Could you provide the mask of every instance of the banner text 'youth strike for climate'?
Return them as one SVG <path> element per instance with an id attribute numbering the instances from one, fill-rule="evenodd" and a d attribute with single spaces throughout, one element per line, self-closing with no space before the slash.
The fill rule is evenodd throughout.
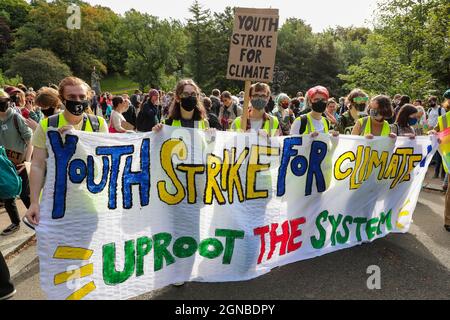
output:
<path id="1" fill-rule="evenodd" d="M 323 162 L 330 157 L 327 143 L 317 140 L 308 147 L 308 156 L 299 154 L 303 144 L 303 137 L 292 137 L 284 139 L 282 148 L 255 144 L 244 148 L 238 153 L 237 148 L 224 149 L 221 157 L 211 153 L 206 154 L 206 164 L 183 163 L 188 159 L 189 147 L 181 138 L 171 138 L 163 142 L 160 149 L 160 163 L 151 164 L 150 155 L 150 138 L 142 139 L 139 159 L 135 159 L 135 145 L 98 146 L 94 155 L 87 155 L 85 159 L 74 158 L 78 141 L 78 136 L 67 134 L 64 143 L 58 131 L 48 131 L 48 137 L 56 161 L 52 219 L 64 218 L 66 207 L 66 198 L 69 180 L 73 185 L 85 183 L 89 193 L 96 194 L 103 192 L 107 186 L 108 198 L 107 208 L 113 210 L 118 208 L 118 191 L 122 193 L 122 209 L 131 209 L 133 205 L 132 186 L 139 186 L 140 207 L 144 207 L 150 204 L 150 186 L 155 186 L 160 201 L 169 205 L 176 205 L 186 200 L 189 205 L 201 202 L 206 205 L 214 203 L 222 205 L 267 198 L 274 196 L 269 193 L 272 182 L 261 176 L 264 172 L 269 172 L 272 163 L 279 159 L 279 164 L 276 189 L 276 196 L 281 197 L 286 194 L 286 176 L 291 176 L 295 179 L 303 178 L 301 196 L 310 196 L 313 192 L 313 184 L 319 194 L 327 190 L 327 182 L 333 173 L 336 180 L 349 180 L 349 190 L 358 189 L 378 169 L 377 180 L 392 180 L 390 187 L 392 189 L 402 182 L 411 180 L 410 174 L 417 164 L 423 165 L 421 154 L 414 154 L 414 148 L 397 148 L 392 154 L 386 151 L 381 153 L 367 146 L 358 146 L 356 152 L 345 152 L 333 163 L 333 169 L 323 173 Z M 151 183 L 151 170 L 152 166 L 163 169 L 164 178 L 154 184 Z M 202 184 L 203 196 L 200 200 L 197 193 L 199 180 Z M 102 167 L 95 168 L 94 157 L 101 157 Z M 140 170 L 132 171 L 132 164 L 138 160 Z M 245 179 L 241 179 L 240 169 L 245 169 Z M 95 172 L 101 173 L 101 180 L 97 179 Z M 266 182 L 266 188 L 256 188 Z M 175 156 L 180 163 L 174 164 Z M 264 164 L 262 159 L 269 160 Z M 184 187 L 182 176 L 186 182 Z"/>

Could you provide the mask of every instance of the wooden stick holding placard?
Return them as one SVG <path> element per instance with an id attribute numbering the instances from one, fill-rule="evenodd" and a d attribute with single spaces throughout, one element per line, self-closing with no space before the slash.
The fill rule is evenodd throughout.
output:
<path id="1" fill-rule="evenodd" d="M 241 128 L 244 132 L 247 130 L 248 112 L 250 99 L 250 95 L 251 81 L 247 81 L 249 80 L 245 81 L 245 87 L 244 100 L 243 111 L 241 121 Z"/>

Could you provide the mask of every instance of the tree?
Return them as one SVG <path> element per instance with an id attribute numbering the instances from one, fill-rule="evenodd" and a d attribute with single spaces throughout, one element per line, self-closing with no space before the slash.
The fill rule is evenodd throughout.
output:
<path id="1" fill-rule="evenodd" d="M 309 83 L 308 88 L 317 85 L 322 85 L 329 89 L 331 96 L 340 96 L 344 94 L 342 87 L 342 81 L 336 76 L 344 71 L 342 57 L 332 37 L 326 33 L 317 35 L 310 67 L 311 82 Z"/>
<path id="2" fill-rule="evenodd" d="M 4 57 L 10 47 L 13 40 L 13 35 L 8 23 L 7 22 L 6 18 L 0 16 L 0 68 L 4 67 L 6 66 Z"/>
<path id="3" fill-rule="evenodd" d="M 226 7 L 224 11 L 219 13 L 214 13 L 212 21 L 212 26 L 210 34 L 211 43 L 210 48 L 204 56 L 206 65 L 209 69 L 208 76 L 204 81 L 204 85 L 203 89 L 207 92 L 211 92 L 215 88 L 225 88 L 231 92 L 235 92 L 243 90 L 244 83 L 241 81 L 230 80 L 226 79 L 229 55 L 229 49 L 234 26 L 234 9 L 230 7 Z"/>
<path id="4" fill-rule="evenodd" d="M 436 94 L 443 91 L 450 86 L 450 65 L 448 17 L 447 17 L 450 6 L 446 0 L 386 0 L 380 2 L 376 17 L 375 29 L 373 34 L 369 36 L 365 48 L 365 55 L 360 62 L 349 67 L 346 73 L 339 77 L 345 81 L 345 88 L 363 87 L 372 92 L 382 92 L 390 94 L 401 93 L 416 97 L 423 97 L 431 93 Z"/>
<path id="5" fill-rule="evenodd" d="M 211 53 L 212 40 L 210 36 L 212 29 L 211 13 L 209 9 L 204 9 L 197 0 L 195 0 L 193 4 L 189 9 L 193 16 L 192 18 L 188 19 L 188 23 L 186 29 L 190 36 L 190 42 L 188 46 L 188 53 L 189 51 L 188 59 L 190 63 L 190 70 L 193 75 L 194 80 L 202 87 L 204 84 L 204 80 L 208 74 L 207 69 L 208 65 L 205 62 L 205 56 Z"/>
<path id="6" fill-rule="evenodd" d="M 367 52 L 367 56 L 363 57 L 359 65 L 354 65 L 349 67 L 347 74 L 338 76 L 345 81 L 344 89 L 350 90 L 359 87 L 364 89 L 373 94 L 387 94 L 392 96 L 397 93 L 407 94 L 412 97 L 421 97 L 430 93 L 434 90 L 436 85 L 435 81 L 430 73 L 426 71 L 417 69 L 411 65 L 403 64 L 400 57 L 399 48 L 392 44 L 388 44 L 386 40 L 382 35 L 374 34 L 369 37 Z"/>
<path id="7" fill-rule="evenodd" d="M 126 64 L 129 75 L 132 79 L 140 84 L 141 89 L 148 85 L 154 88 L 159 87 L 164 78 L 172 75 L 180 69 L 178 58 L 180 53 L 184 54 L 186 40 L 182 31 L 181 25 L 177 21 L 170 22 L 166 20 L 160 20 L 156 17 L 132 10 L 125 13 L 125 17 L 126 23 L 123 23 L 120 31 L 125 35 L 127 40 L 124 45 L 128 50 L 128 59 Z"/>
<path id="8" fill-rule="evenodd" d="M 16 39 L 14 51 L 16 53 L 28 50 L 32 48 L 39 48 L 50 50 L 54 53 L 65 63 L 70 66 L 75 75 L 84 78 L 89 78 L 94 65 L 99 72 L 106 73 L 108 60 L 106 52 L 108 51 L 108 42 L 104 39 L 110 39 L 111 35 L 107 31 L 112 29 L 107 27 L 115 22 L 114 14 L 111 10 L 99 7 L 92 7 L 87 4 L 79 2 L 82 16 L 81 29 L 68 29 L 66 25 L 68 17 L 66 10 L 71 1 L 57 0 L 50 3 L 43 1 L 37 1 L 33 3 L 33 8 L 29 13 L 27 22 L 19 28 L 16 35 Z"/>
<path id="9" fill-rule="evenodd" d="M 65 77 L 71 75 L 70 68 L 54 55 L 51 51 L 36 48 L 17 54 L 13 59 L 10 69 L 6 71 L 6 76 L 12 77 L 19 75 L 23 80 L 25 84 L 37 89 L 50 83 L 57 83 Z"/>
<path id="10" fill-rule="evenodd" d="M 2 0 L 0 3 L 0 16 L 6 19 L 8 23 L 12 30 L 16 30 L 26 22 L 27 16 L 31 8 L 29 4 L 24 0 Z"/>
<path id="11" fill-rule="evenodd" d="M 312 75 L 311 70 L 315 46 L 315 40 L 312 32 L 312 28 L 301 19 L 289 18 L 278 31 L 278 41 L 276 57 L 276 63 L 282 71 L 287 72 L 289 78 L 287 83 L 282 87 L 282 91 L 286 92 L 293 95 L 300 90 L 307 90 L 315 80 Z"/>

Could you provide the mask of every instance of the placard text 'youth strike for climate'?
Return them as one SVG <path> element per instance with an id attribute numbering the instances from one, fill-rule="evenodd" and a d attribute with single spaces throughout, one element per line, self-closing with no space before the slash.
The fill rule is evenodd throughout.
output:
<path id="1" fill-rule="evenodd" d="M 230 50 L 227 74 L 227 79 L 240 80 L 259 81 L 268 83 L 272 81 L 277 43 L 277 34 L 279 22 L 278 9 L 262 9 L 236 8 L 233 34 L 231 40 Z"/>

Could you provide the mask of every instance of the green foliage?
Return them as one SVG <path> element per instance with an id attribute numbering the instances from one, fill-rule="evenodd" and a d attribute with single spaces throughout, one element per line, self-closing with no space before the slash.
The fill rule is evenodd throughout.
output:
<path id="1" fill-rule="evenodd" d="M 12 30 L 16 30 L 23 24 L 26 22 L 27 16 L 30 9 L 30 5 L 24 0 L 2 0 L 0 3 L 0 16 L 6 19 L 10 26 Z"/>
<path id="2" fill-rule="evenodd" d="M 186 30 L 190 37 L 190 41 L 188 45 L 188 50 L 189 54 L 187 58 L 190 63 L 190 70 L 194 79 L 200 86 L 204 85 L 203 79 L 206 78 L 206 70 L 208 66 L 203 59 L 204 59 L 212 44 L 212 40 L 210 36 L 212 27 L 211 11 L 207 9 L 206 10 L 201 6 L 197 0 L 195 0 L 193 4 L 189 9 L 193 17 L 188 20 Z"/>
<path id="3" fill-rule="evenodd" d="M 35 88 L 39 88 L 47 85 L 50 83 L 57 83 L 65 77 L 71 75 L 70 67 L 63 63 L 50 51 L 35 48 L 18 54 L 13 59 L 10 69 L 6 71 L 6 76 L 13 77 L 17 75 L 23 78 L 24 83 Z"/>
<path id="4" fill-rule="evenodd" d="M 4 58 L 7 52 L 11 45 L 13 39 L 13 35 L 9 25 L 5 17 L 0 16 L 0 68 L 5 67 L 6 65 L 6 59 Z"/>
<path id="5" fill-rule="evenodd" d="M 36 0 L 0 0 L 0 69 L 14 72 L 19 55 L 35 48 L 47 50 L 47 61 L 54 61 L 56 55 L 61 61 L 56 62 L 57 68 L 88 80 L 94 66 L 98 72 L 111 75 L 102 81 L 102 89 L 113 92 L 129 91 L 137 87 L 144 89 L 155 87 L 171 91 L 178 80 L 185 77 L 192 77 L 207 94 L 215 88 L 237 92 L 243 89 L 243 82 L 226 80 L 226 76 L 230 39 L 232 34 L 234 14 L 233 8 L 227 7 L 224 11 L 213 13 L 195 0 L 190 8 L 191 18 L 184 23 L 174 20 L 168 21 L 132 10 L 120 16 L 107 7 L 93 6 L 80 0 L 56 0 L 52 1 Z M 360 87 L 374 94 L 383 93 L 391 94 L 400 93 L 421 97 L 430 93 L 438 94 L 450 86 L 450 54 L 448 21 L 450 9 L 449 0 L 380 0 L 374 19 L 373 30 L 361 27 L 335 27 L 315 34 L 309 25 L 300 19 L 290 18 L 279 28 L 276 63 L 288 76 L 286 83 L 282 84 L 282 91 L 292 95 L 318 84 L 326 86 L 335 97 L 347 94 L 353 88 Z M 68 17 L 67 8 L 73 2 L 81 7 L 81 30 L 69 30 L 66 25 Z M 43 69 L 35 67 L 21 74 L 25 83 L 31 73 L 41 75 Z M 43 65 L 42 54 L 31 58 Z"/>
<path id="6" fill-rule="evenodd" d="M 126 64 L 129 75 L 135 82 L 139 83 L 141 89 L 148 85 L 154 88 L 160 86 L 161 82 L 164 77 L 172 74 L 180 69 L 179 56 L 180 58 L 180 52 L 184 52 L 185 42 L 183 31 L 180 24 L 176 21 L 172 22 L 165 20 L 160 20 L 156 17 L 140 13 L 134 10 L 125 13 L 125 17 L 126 23 L 122 23 L 120 32 L 125 36 L 126 40 L 124 45 L 128 50 L 128 59 Z"/>
<path id="7" fill-rule="evenodd" d="M 334 34 L 329 30 L 321 34 L 314 34 L 310 26 L 306 24 L 303 20 L 291 18 L 286 21 L 279 31 L 276 62 L 280 69 L 288 73 L 288 81 L 283 87 L 283 91 L 295 96 L 297 91 L 305 91 L 316 85 L 322 85 L 327 87 L 333 95 L 338 95 L 342 94 L 342 87 L 341 82 L 337 75 L 342 69 L 344 63 L 342 53 L 343 49 L 342 44 L 337 42 L 334 38 Z"/>
<path id="8" fill-rule="evenodd" d="M 20 83 L 23 83 L 23 79 L 19 76 L 17 76 L 10 78 L 6 77 L 3 73 L 1 69 L 0 70 L 0 87 L 2 87 L 8 85 L 12 86 L 16 86 Z"/>
<path id="9" fill-rule="evenodd" d="M 106 73 L 108 64 L 115 70 L 124 71 L 118 64 L 123 66 L 126 52 L 121 55 L 113 50 L 108 51 L 108 45 L 116 49 L 120 47 L 112 31 L 119 20 L 118 16 L 109 9 L 100 7 L 93 7 L 87 4 L 81 3 L 81 29 L 67 29 L 67 20 L 69 16 L 66 11 L 70 1 L 58 0 L 49 3 L 42 1 L 35 2 L 31 11 L 29 12 L 27 22 L 18 29 L 15 45 L 15 53 L 35 48 L 40 48 L 50 50 L 72 69 L 75 75 L 88 79 L 95 65 L 97 71 Z"/>
<path id="10" fill-rule="evenodd" d="M 226 7 L 224 12 L 211 14 L 210 10 L 204 10 L 196 0 L 190 10 L 193 16 L 187 23 L 186 30 L 190 38 L 186 55 L 186 61 L 188 61 L 188 72 L 206 93 L 210 92 L 215 88 L 232 91 L 240 91 L 243 86 L 242 82 L 237 81 L 233 81 L 226 79 L 226 71 L 228 62 L 229 46 L 231 39 L 234 23 L 234 10 L 230 7 Z"/>
<path id="11" fill-rule="evenodd" d="M 431 93 L 438 94 L 450 86 L 450 62 L 449 29 L 448 18 L 450 10 L 450 4 L 445 0 L 386 0 L 379 3 L 376 28 L 374 34 L 368 38 L 365 48 L 365 54 L 360 63 L 349 66 L 345 74 L 340 75 L 341 79 L 345 81 L 345 88 L 361 87 L 371 92 L 393 94 L 400 93 L 409 95 L 413 97 L 424 97 Z"/>

